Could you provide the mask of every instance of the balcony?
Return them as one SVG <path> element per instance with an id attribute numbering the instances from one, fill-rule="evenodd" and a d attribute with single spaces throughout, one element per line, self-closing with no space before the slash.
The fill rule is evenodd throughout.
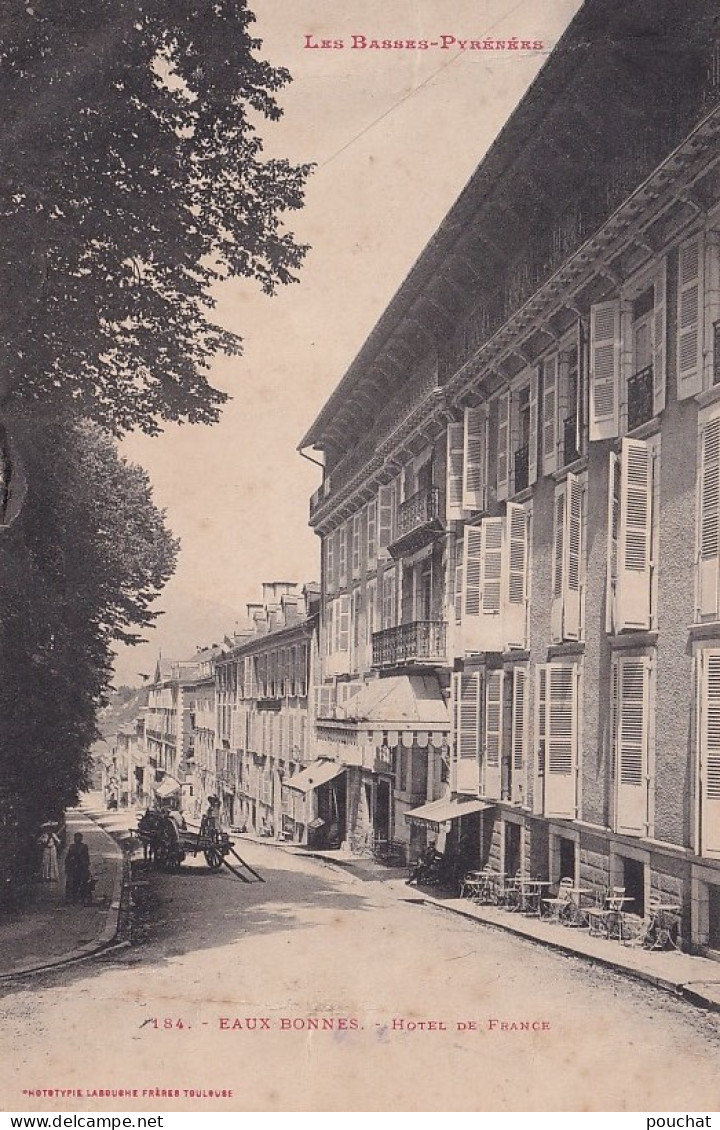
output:
<path id="1" fill-rule="evenodd" d="M 398 510 L 395 538 L 388 548 L 392 556 L 396 559 L 417 551 L 432 542 L 442 531 L 442 524 L 439 517 L 439 495 L 438 488 L 434 487 L 429 489 L 419 491 L 402 503 Z"/>
<path id="2" fill-rule="evenodd" d="M 627 402 L 627 426 L 629 432 L 652 419 L 654 414 L 653 391 L 653 368 L 652 364 L 628 377 Z"/>
<path id="3" fill-rule="evenodd" d="M 514 452 L 514 492 L 519 492 L 527 488 L 529 484 L 529 445 L 526 444 Z"/>
<path id="4" fill-rule="evenodd" d="M 372 639 L 372 666 L 381 668 L 415 664 L 439 665 L 447 663 L 446 623 L 442 621 L 415 621 L 373 633 Z"/>
<path id="5" fill-rule="evenodd" d="M 567 466 L 577 460 L 580 456 L 578 437 L 578 423 L 576 413 L 563 419 L 563 466 Z"/>

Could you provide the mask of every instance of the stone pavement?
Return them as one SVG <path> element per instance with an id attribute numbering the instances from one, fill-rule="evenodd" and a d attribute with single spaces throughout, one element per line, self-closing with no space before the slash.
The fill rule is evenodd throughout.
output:
<path id="1" fill-rule="evenodd" d="M 73 905 L 65 903 L 65 879 L 62 865 L 64 853 L 60 857 L 60 880 L 54 883 L 35 882 L 20 910 L 0 910 L 0 980 L 55 967 L 88 956 L 109 945 L 116 936 L 123 874 L 123 853 L 113 837 L 103 830 L 93 817 L 93 810 L 82 806 L 67 813 L 67 845 L 71 843 L 75 832 L 81 831 L 90 853 L 92 874 L 96 881 L 92 906 Z"/>

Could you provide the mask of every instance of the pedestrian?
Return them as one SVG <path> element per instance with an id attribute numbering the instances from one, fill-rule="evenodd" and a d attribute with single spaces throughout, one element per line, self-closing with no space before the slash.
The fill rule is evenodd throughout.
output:
<path id="1" fill-rule="evenodd" d="M 55 882 L 59 880 L 58 859 L 58 849 L 60 845 L 60 841 L 51 827 L 47 827 L 43 829 L 38 843 L 42 851 L 41 868 L 41 879 L 45 882 Z"/>
<path id="2" fill-rule="evenodd" d="M 74 836 L 73 844 L 69 848 L 65 856 L 66 900 L 76 904 L 80 899 L 87 901 L 90 895 L 91 889 L 90 862 L 89 849 L 83 841 L 83 834 L 78 832 Z"/>

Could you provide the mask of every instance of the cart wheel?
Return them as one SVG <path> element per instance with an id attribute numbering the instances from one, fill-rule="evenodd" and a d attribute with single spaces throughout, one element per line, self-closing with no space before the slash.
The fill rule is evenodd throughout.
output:
<path id="1" fill-rule="evenodd" d="M 210 847 L 204 850 L 204 854 L 207 864 L 211 870 L 217 870 L 222 866 L 223 856 L 219 848 L 215 847 Z"/>

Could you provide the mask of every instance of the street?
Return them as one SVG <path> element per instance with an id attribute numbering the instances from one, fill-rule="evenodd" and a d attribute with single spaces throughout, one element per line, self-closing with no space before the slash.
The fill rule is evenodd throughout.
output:
<path id="1" fill-rule="evenodd" d="M 643 1110 L 717 1110 L 720 1093 L 720 1019 L 650 987 L 419 903 L 419 893 L 397 879 L 380 881 L 269 846 L 243 842 L 240 850 L 267 881 L 248 886 L 191 860 L 178 875 L 150 873 L 146 910 L 138 924 L 139 944 L 97 960 L 6 987 L 0 1007 L 2 1089 L 12 1109 L 121 1110 L 181 1109 L 362 1111 Z M 83 1096 L 38 1097 L 23 1090 L 82 1089 Z M 137 1096 L 99 1095 L 113 1089 L 137 1091 Z"/>

